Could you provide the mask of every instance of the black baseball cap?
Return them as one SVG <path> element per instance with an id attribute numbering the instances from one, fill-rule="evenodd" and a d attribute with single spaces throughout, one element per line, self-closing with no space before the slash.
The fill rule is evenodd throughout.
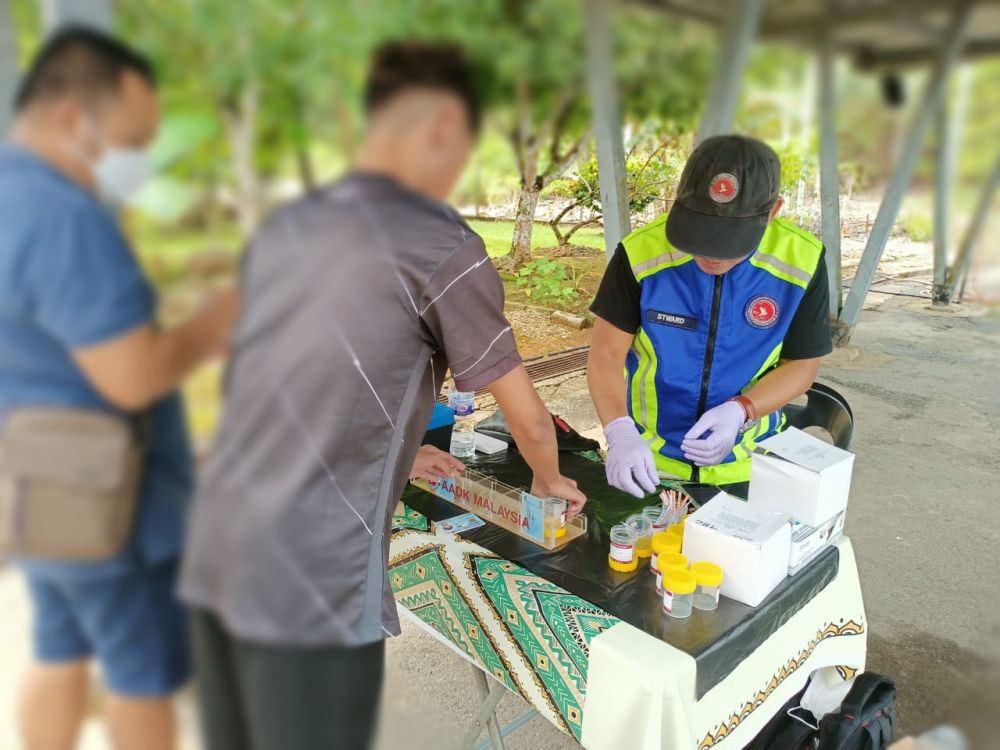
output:
<path id="1" fill-rule="evenodd" d="M 761 141 L 738 135 L 724 135 L 706 139 L 697 146 L 689 158 L 681 175 L 676 199 L 667 218 L 666 235 L 671 245 L 686 253 L 721 260 L 732 260 L 748 255 L 756 250 L 766 229 L 770 213 L 780 193 L 780 162 L 774 150 Z"/>

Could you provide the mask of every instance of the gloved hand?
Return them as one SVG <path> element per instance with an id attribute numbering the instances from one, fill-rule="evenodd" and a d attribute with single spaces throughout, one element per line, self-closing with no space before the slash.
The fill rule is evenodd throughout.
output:
<path id="1" fill-rule="evenodd" d="M 738 438 L 741 428 L 748 418 L 742 405 L 736 401 L 727 401 L 707 411 L 686 434 L 681 444 L 681 449 L 688 460 L 698 466 L 709 466 L 718 464 L 731 452 Z M 700 437 L 707 432 L 710 434 L 705 438 Z"/>
<path id="2" fill-rule="evenodd" d="M 659 478 L 651 450 L 639 433 L 633 420 L 629 417 L 622 417 L 612 421 L 603 429 L 608 445 L 606 468 L 606 475 L 609 484 L 638 498 L 644 498 L 646 494 L 654 492 L 659 483 Z"/>

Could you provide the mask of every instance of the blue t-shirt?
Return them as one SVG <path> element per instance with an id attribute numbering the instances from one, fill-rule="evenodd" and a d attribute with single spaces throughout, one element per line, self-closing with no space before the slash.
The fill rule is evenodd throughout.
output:
<path id="1" fill-rule="evenodd" d="M 0 144 L 0 422 L 16 407 L 64 405 L 120 413 L 97 393 L 72 358 L 72 350 L 113 340 L 138 327 L 155 322 L 156 296 L 111 214 L 88 192 L 28 151 Z M 193 463 L 180 394 L 172 393 L 151 406 L 146 462 L 135 525 L 128 544 L 118 557 L 102 562 L 71 563 L 39 560 L 21 561 L 30 571 L 53 576 L 93 576 L 115 574 L 143 564 L 154 564 L 178 555 L 182 540 L 183 513 L 193 488 Z"/>

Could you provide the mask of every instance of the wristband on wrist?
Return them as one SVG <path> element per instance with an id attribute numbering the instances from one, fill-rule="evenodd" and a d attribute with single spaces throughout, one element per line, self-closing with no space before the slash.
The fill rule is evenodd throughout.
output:
<path id="1" fill-rule="evenodd" d="M 747 422 L 753 421 L 759 418 L 756 408 L 752 401 L 745 395 L 737 395 L 730 400 L 738 402 L 743 407 L 746 417 Z"/>

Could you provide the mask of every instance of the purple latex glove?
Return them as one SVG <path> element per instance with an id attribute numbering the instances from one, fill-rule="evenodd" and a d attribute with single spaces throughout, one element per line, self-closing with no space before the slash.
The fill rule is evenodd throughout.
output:
<path id="1" fill-rule="evenodd" d="M 747 419 L 743 406 L 738 401 L 727 401 L 705 412 L 702 416 L 687 433 L 681 443 L 681 448 L 686 458 L 697 466 L 709 466 L 718 464 L 731 452 L 739 436 L 741 428 Z M 700 439 L 705 432 L 709 433 L 706 438 Z"/>
<path id="2" fill-rule="evenodd" d="M 606 475 L 609 484 L 640 499 L 655 491 L 659 483 L 659 478 L 651 450 L 639 433 L 633 420 L 629 417 L 622 417 L 612 421 L 603 429 L 608 445 L 606 468 Z"/>

